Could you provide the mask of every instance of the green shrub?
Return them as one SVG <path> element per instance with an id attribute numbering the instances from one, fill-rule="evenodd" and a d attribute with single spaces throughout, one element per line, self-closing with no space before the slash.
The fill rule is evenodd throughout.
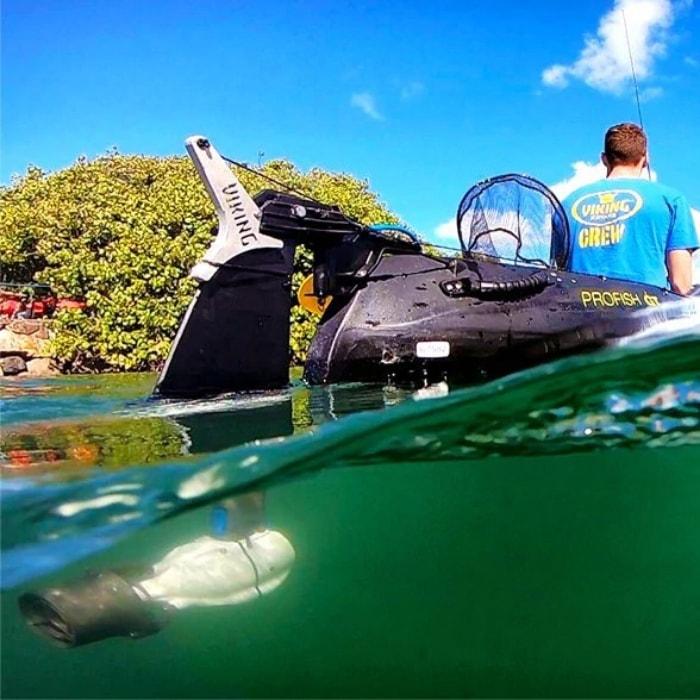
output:
<path id="1" fill-rule="evenodd" d="M 166 356 L 180 319 L 197 284 L 186 275 L 211 242 L 217 227 L 214 209 L 191 162 L 185 157 L 162 158 L 120 155 L 112 152 L 91 162 L 83 158 L 67 169 L 50 174 L 33 167 L 0 191 L 0 262 L 5 280 L 46 282 L 60 295 L 81 298 L 87 301 L 87 311 L 62 311 L 56 317 L 55 355 L 69 371 L 154 369 Z M 362 181 L 345 174 L 329 173 L 315 168 L 303 174 L 287 161 L 277 160 L 263 165 L 264 173 L 323 202 L 339 204 L 347 215 L 366 223 L 397 220 Z M 299 307 L 292 308 L 291 359 L 295 364 L 303 361 L 318 319 Z M 311 267 L 310 253 L 302 248 L 297 252 L 294 292 Z M 239 179 L 250 193 L 269 186 L 262 178 L 241 169 Z"/>

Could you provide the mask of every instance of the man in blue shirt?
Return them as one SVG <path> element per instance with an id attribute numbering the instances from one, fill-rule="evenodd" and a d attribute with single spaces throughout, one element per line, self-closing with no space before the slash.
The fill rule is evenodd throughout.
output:
<path id="1" fill-rule="evenodd" d="M 696 231 L 689 206 L 685 198 L 675 190 L 642 178 L 648 159 L 646 134 L 636 124 L 624 123 L 612 127 L 606 132 L 604 151 L 600 157 L 607 170 L 607 178 L 577 189 L 563 201 L 571 232 L 570 269 L 575 272 L 593 274 L 634 281 L 671 289 L 680 294 L 687 294 L 692 288 L 692 252 L 700 246 L 700 237 Z"/>

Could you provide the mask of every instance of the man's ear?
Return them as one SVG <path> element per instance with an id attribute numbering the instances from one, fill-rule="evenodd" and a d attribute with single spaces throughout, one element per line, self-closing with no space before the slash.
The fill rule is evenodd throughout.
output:
<path id="1" fill-rule="evenodd" d="M 609 163 L 606 155 L 605 152 L 601 152 L 601 153 L 600 157 L 601 161 L 606 168 L 609 168 Z"/>

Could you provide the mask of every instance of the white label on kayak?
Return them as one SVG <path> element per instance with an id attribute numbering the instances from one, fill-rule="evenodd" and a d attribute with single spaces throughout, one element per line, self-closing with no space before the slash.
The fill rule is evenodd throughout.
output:
<path id="1" fill-rule="evenodd" d="M 416 344 L 416 356 L 420 358 L 442 358 L 450 356 L 450 344 L 446 341 L 421 341 Z"/>

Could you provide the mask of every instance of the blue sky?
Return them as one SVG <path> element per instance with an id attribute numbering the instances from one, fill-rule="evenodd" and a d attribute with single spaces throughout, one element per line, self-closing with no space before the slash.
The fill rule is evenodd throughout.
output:
<path id="1" fill-rule="evenodd" d="M 607 125 L 637 119 L 620 14 L 624 8 L 640 81 L 645 125 L 650 135 L 652 162 L 662 181 L 685 192 L 694 208 L 700 207 L 700 183 L 697 172 L 700 149 L 700 9 L 688 0 L 588 0 L 584 3 L 495 0 L 479 2 L 314 2 L 226 0 L 3 0 L 2 7 L 2 182 L 32 163 L 51 170 L 67 166 L 81 153 L 92 157 L 115 145 L 123 153 L 183 154 L 183 139 L 193 133 L 205 133 L 223 153 L 245 161 L 284 157 L 304 168 L 319 166 L 368 178 L 381 197 L 410 224 L 430 238 L 453 216 L 460 197 L 471 184 L 488 176 L 511 171 L 530 173 L 549 184 L 565 181 L 577 172 L 579 180 L 590 176 Z"/>

